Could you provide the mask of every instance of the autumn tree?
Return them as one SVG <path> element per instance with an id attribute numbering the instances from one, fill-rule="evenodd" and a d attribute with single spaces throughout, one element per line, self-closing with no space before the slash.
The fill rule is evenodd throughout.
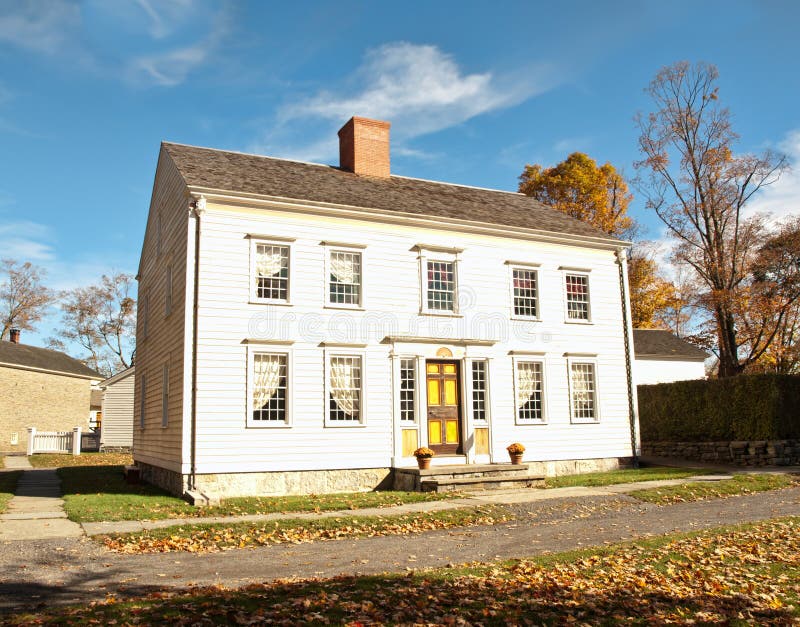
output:
<path id="1" fill-rule="evenodd" d="M 131 294 L 133 290 L 133 276 L 121 272 L 110 276 L 103 275 L 98 284 L 71 289 L 62 294 L 62 322 L 59 338 L 50 343 L 57 346 L 65 340 L 79 345 L 89 354 L 84 357 L 86 364 L 108 377 L 134 364 L 135 350 L 136 300 Z"/>
<path id="2" fill-rule="evenodd" d="M 41 282 L 45 271 L 29 262 L 20 263 L 16 260 L 7 258 L 0 261 L 1 280 L 0 285 L 0 321 L 2 325 L 0 332 L 0 340 L 4 340 L 12 327 L 26 330 L 34 330 L 35 323 L 41 320 L 47 309 L 54 299 L 54 293 Z"/>
<path id="3" fill-rule="evenodd" d="M 707 64 L 681 62 L 660 71 L 646 90 L 653 100 L 654 112 L 637 117 L 640 130 L 639 146 L 644 158 L 636 165 L 640 173 L 639 186 L 646 195 L 646 205 L 656 213 L 677 241 L 676 259 L 691 268 L 702 286 L 706 305 L 713 315 L 720 377 L 740 374 L 750 360 L 757 359 L 756 353 L 739 354 L 744 342 L 739 336 L 736 313 L 743 285 L 747 282 L 749 260 L 758 241 L 758 225 L 744 218 L 743 209 L 758 190 L 776 180 L 785 166 L 785 159 L 767 151 L 760 155 L 735 155 L 734 147 L 738 137 L 732 130 L 729 111 L 719 105 L 716 67 Z"/>
<path id="4" fill-rule="evenodd" d="M 658 266 L 655 259 L 655 252 L 649 247 L 645 245 L 637 245 L 632 250 L 628 260 L 628 275 L 632 322 L 634 328 L 669 328 L 665 319 L 665 314 L 671 307 L 676 306 L 677 293 L 673 283 L 659 274 Z"/>
<path id="5" fill-rule="evenodd" d="M 539 165 L 526 165 L 519 179 L 519 191 L 571 216 L 591 224 L 600 230 L 612 236 L 630 236 L 635 222 L 626 213 L 632 197 L 624 179 L 610 163 L 600 166 L 586 154 L 574 152 L 564 161 L 550 168 L 545 168 Z"/>

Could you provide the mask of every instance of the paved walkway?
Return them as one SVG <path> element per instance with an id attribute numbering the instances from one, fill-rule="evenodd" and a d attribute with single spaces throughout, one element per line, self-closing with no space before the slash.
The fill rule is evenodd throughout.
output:
<path id="1" fill-rule="evenodd" d="M 14 497 L 10 501 L 5 513 L 0 515 L 0 541 L 13 540 L 37 540 L 41 539 L 78 537 L 84 534 L 81 526 L 68 520 L 64 511 L 59 478 L 55 469 L 33 469 L 25 456 L 9 456 L 4 459 L 5 468 L 10 470 L 21 469 L 23 473 L 18 482 Z"/>

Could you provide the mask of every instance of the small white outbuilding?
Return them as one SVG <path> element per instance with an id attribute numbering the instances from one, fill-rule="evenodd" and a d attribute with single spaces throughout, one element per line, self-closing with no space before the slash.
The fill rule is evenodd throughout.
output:
<path id="1" fill-rule="evenodd" d="M 103 392 L 100 446 L 101 451 L 112 450 L 128 450 L 132 448 L 133 432 L 134 380 L 135 367 L 131 367 L 101 382 L 99 386 Z"/>
<path id="2" fill-rule="evenodd" d="M 634 377 L 637 385 L 646 385 L 686 380 L 706 378 L 704 363 L 709 354 L 666 330 L 656 329 L 634 329 L 633 333 L 635 358 Z"/>

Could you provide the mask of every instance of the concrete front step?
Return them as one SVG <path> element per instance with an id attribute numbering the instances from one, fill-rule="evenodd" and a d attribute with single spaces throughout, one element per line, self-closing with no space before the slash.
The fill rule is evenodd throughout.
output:
<path id="1" fill-rule="evenodd" d="M 394 489 L 410 491 L 435 491 L 505 489 L 512 488 L 529 487 L 541 481 L 543 477 L 529 475 L 528 464 L 458 464 L 460 465 L 433 466 L 429 469 L 407 468 L 395 468 Z"/>
<path id="2" fill-rule="evenodd" d="M 430 492 L 471 491 L 498 490 L 520 488 L 531 488 L 537 486 L 544 480 L 544 476 L 498 476 L 486 475 L 481 477 L 439 478 L 424 479 L 420 481 L 420 488 L 422 492 Z"/>

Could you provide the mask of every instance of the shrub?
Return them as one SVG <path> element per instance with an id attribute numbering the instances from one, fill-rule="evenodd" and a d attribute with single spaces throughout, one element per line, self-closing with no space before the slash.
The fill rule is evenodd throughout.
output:
<path id="1" fill-rule="evenodd" d="M 638 385 L 639 412 L 642 441 L 727 441 L 793 439 L 800 438 L 800 375 L 760 375 L 742 375 L 726 379 L 694 380 L 652 385 Z"/>

